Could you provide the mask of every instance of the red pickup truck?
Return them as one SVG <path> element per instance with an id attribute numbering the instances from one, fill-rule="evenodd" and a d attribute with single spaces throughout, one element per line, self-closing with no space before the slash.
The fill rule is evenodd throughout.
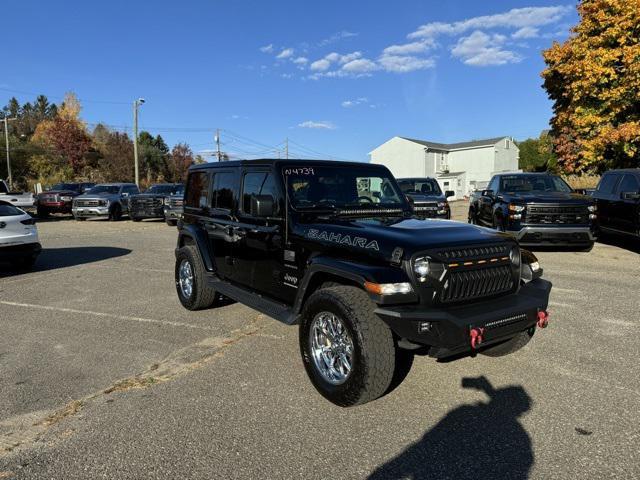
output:
<path id="1" fill-rule="evenodd" d="M 61 213 L 72 214 L 72 204 L 73 198 L 84 193 L 94 186 L 95 183 L 84 182 L 82 183 L 61 183 L 53 185 L 50 189 L 42 193 L 37 196 L 37 214 L 40 218 L 44 218 L 48 216 L 52 213 Z"/>

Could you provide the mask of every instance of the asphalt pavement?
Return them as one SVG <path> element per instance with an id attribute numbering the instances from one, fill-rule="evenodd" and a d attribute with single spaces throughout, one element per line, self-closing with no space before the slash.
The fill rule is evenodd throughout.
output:
<path id="1" fill-rule="evenodd" d="M 640 424 L 640 374 L 637 333 L 640 327 L 640 249 L 637 244 L 609 238 L 589 252 L 537 250 L 546 277 L 553 282 L 550 328 L 539 331 L 524 350 L 503 358 L 474 357 L 444 363 L 418 356 L 406 380 L 389 395 L 363 406 L 342 410 L 318 396 L 306 376 L 299 354 L 296 327 L 285 326 L 237 303 L 198 313 L 183 310 L 175 295 L 173 276 L 176 230 L 156 220 L 139 223 L 55 219 L 38 223 L 44 250 L 34 272 L 23 274 L 0 273 L 0 478 L 72 479 L 77 478 L 415 478 L 545 478 L 640 478 Z M 455 218 L 465 218 L 465 204 L 454 204 Z"/>

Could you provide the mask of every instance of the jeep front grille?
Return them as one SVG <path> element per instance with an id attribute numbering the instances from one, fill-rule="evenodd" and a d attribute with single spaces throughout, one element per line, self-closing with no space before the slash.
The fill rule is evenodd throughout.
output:
<path id="1" fill-rule="evenodd" d="M 441 290 L 440 299 L 442 303 L 457 302 L 482 298 L 508 292 L 514 288 L 514 282 L 512 268 L 510 263 L 505 265 L 505 264 L 472 269 L 456 270 L 449 270 L 443 289 Z"/>
<path id="2" fill-rule="evenodd" d="M 537 204 L 528 204 L 526 207 L 523 223 L 530 224 L 588 224 L 589 220 L 589 212 L 587 206 L 569 206 L 559 205 Z"/>

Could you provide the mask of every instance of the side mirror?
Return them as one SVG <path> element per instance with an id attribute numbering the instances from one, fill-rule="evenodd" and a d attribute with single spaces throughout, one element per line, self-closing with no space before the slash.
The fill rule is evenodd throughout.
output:
<path id="1" fill-rule="evenodd" d="M 483 190 L 482 192 L 482 196 L 493 197 L 494 197 L 494 191 L 492 190 Z"/>
<path id="2" fill-rule="evenodd" d="M 255 217 L 273 217 L 275 212 L 275 203 L 274 199 L 272 195 L 252 195 L 251 200 L 251 215 Z"/>
<path id="3" fill-rule="evenodd" d="M 625 200 L 639 200 L 640 198 L 640 192 L 622 192 L 621 194 L 621 198 Z"/>
<path id="4" fill-rule="evenodd" d="M 448 191 L 445 191 L 445 197 L 447 198 L 455 196 L 455 192 L 450 190 L 446 190 Z"/>

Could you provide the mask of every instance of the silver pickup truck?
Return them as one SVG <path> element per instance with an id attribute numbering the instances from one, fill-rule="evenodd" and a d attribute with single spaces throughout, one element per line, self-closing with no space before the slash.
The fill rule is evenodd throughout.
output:
<path id="1" fill-rule="evenodd" d="M 36 198 L 34 194 L 30 192 L 11 192 L 5 180 L 0 180 L 0 200 L 6 201 L 19 208 L 29 211 L 34 211 L 36 207 Z"/>

